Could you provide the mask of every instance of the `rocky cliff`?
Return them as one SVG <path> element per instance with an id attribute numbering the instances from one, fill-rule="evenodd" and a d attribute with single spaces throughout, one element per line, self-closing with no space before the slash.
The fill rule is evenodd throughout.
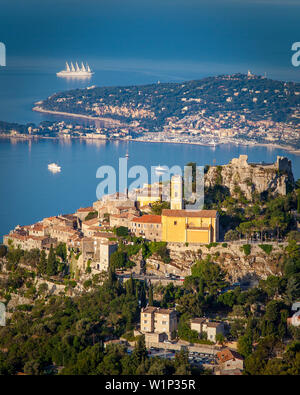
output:
<path id="1" fill-rule="evenodd" d="M 294 179 L 291 165 L 291 161 L 286 158 L 278 156 L 276 163 L 268 164 L 263 162 L 258 164 L 248 163 L 248 159 L 247 155 L 240 155 L 240 158 L 233 158 L 229 164 L 221 166 L 215 166 L 209 167 L 207 172 L 205 175 L 205 186 L 208 188 L 212 188 L 217 185 L 221 185 L 226 188 L 227 188 L 231 195 L 236 196 L 241 190 L 249 201 L 255 192 L 259 194 L 268 192 L 274 194 L 286 195 L 289 187 L 294 185 Z"/>
<path id="2" fill-rule="evenodd" d="M 257 244 L 251 246 L 251 250 L 249 255 L 245 254 L 242 243 L 217 243 L 217 245 L 209 248 L 207 245 L 197 246 L 185 246 L 173 243 L 168 245 L 171 260 L 170 264 L 164 264 L 159 257 L 154 255 L 147 259 L 145 268 L 147 273 L 154 273 L 162 276 L 166 273 L 170 273 L 182 276 L 190 275 L 192 266 L 197 260 L 207 258 L 209 254 L 212 261 L 219 264 L 226 273 L 226 278 L 231 283 L 238 282 L 256 282 L 260 279 L 265 279 L 270 275 L 282 275 L 283 266 L 285 254 L 284 250 L 285 244 L 272 243 L 272 250 L 269 255 Z"/>

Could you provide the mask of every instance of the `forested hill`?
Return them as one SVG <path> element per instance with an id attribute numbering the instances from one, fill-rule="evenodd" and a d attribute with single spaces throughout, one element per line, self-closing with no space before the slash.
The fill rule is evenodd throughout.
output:
<path id="1" fill-rule="evenodd" d="M 120 87 L 92 87 L 67 91 L 55 94 L 43 101 L 40 105 L 43 109 L 48 110 L 112 118 L 129 123 L 136 121 L 145 128 L 159 129 L 171 122 L 180 120 L 188 116 L 204 117 L 226 117 L 226 114 L 249 121 L 269 120 L 294 125 L 299 124 L 300 101 L 300 83 L 276 81 L 259 76 L 236 74 L 213 77 L 178 83 L 160 83 L 147 85 Z"/>

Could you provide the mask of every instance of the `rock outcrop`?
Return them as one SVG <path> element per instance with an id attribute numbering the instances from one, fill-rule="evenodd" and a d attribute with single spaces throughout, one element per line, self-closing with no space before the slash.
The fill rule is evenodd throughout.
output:
<path id="1" fill-rule="evenodd" d="M 250 200 L 254 192 L 261 194 L 262 193 L 269 193 L 273 194 L 286 195 L 289 185 L 294 186 L 294 179 L 292 171 L 291 161 L 284 157 L 278 156 L 276 162 L 271 164 L 263 163 L 248 163 L 248 155 L 240 155 L 240 158 L 233 158 L 229 164 L 220 166 L 210 166 L 205 176 L 205 186 L 213 188 L 213 187 L 218 184 L 228 189 L 228 190 L 233 197 L 240 191 L 242 191 L 247 199 Z"/>
<path id="2" fill-rule="evenodd" d="M 238 243 L 220 243 L 210 248 L 205 245 L 197 246 L 187 246 L 173 243 L 168 245 L 170 253 L 171 262 L 168 264 L 163 263 L 158 256 L 152 256 L 146 260 L 146 269 L 147 273 L 154 273 L 160 275 L 167 273 L 183 276 L 191 275 L 191 268 L 197 260 L 205 259 L 210 255 L 212 261 L 220 265 L 226 274 L 226 279 L 231 283 L 238 282 L 248 282 L 255 283 L 260 279 L 265 279 L 270 275 L 282 275 L 283 266 L 285 253 L 283 244 L 272 243 L 272 250 L 269 256 L 258 244 L 251 245 L 251 251 L 249 255 L 245 255 L 242 244 Z"/>

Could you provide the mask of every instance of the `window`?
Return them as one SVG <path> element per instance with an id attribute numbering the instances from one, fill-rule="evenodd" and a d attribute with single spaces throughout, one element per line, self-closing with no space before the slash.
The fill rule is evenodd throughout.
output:
<path id="1" fill-rule="evenodd" d="M 166 325 L 168 323 L 166 321 L 162 321 L 162 325 Z"/>
<path id="2" fill-rule="evenodd" d="M 146 320 L 144 320 L 144 324 L 147 324 L 148 321 Z"/>
<path id="3" fill-rule="evenodd" d="M 177 225 L 177 221 L 174 221 L 174 225 Z"/>

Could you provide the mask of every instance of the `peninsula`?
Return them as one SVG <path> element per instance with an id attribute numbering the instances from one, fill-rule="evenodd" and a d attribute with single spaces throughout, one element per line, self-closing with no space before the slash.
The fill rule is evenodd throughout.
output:
<path id="1" fill-rule="evenodd" d="M 58 93 L 36 104 L 33 110 L 65 116 L 83 117 L 95 120 L 106 120 L 110 123 L 111 133 L 124 133 L 139 141 L 175 142 L 211 145 L 223 143 L 253 144 L 273 144 L 284 148 L 296 150 L 300 148 L 300 83 L 277 81 L 254 75 L 249 72 L 247 75 L 240 74 L 226 75 L 179 83 L 160 83 L 148 85 L 120 87 L 91 87 Z"/>

